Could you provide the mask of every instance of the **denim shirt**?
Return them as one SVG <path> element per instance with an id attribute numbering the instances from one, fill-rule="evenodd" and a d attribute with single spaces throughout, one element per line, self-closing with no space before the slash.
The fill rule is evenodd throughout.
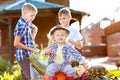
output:
<path id="1" fill-rule="evenodd" d="M 63 64 L 66 65 L 66 64 L 70 64 L 70 62 L 69 61 L 72 56 L 76 58 L 77 61 L 81 64 L 85 63 L 84 58 L 82 57 L 80 52 L 79 52 L 74 48 L 73 47 L 70 43 L 65 43 L 64 47 L 62 49 L 62 53 L 65 60 Z M 53 63 L 53 60 L 55 55 L 58 48 L 58 46 L 56 42 L 54 42 L 54 43 L 47 47 L 47 49 L 50 49 L 51 47 L 52 51 L 50 54 L 50 57 L 48 61 L 48 64 Z"/>

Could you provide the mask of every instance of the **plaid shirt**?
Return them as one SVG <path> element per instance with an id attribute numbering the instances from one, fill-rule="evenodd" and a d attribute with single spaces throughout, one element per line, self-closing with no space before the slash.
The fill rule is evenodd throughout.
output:
<path id="1" fill-rule="evenodd" d="M 76 60 L 81 64 L 85 63 L 84 59 L 81 55 L 81 53 L 80 53 L 74 48 L 73 48 L 71 44 L 67 43 L 65 43 L 64 47 L 62 49 L 62 53 L 65 60 L 66 61 L 62 64 L 64 65 L 69 64 L 70 57 L 73 57 L 71 56 L 75 57 Z M 49 48 L 46 49 L 52 48 L 52 53 L 51 51 L 50 57 L 48 61 L 48 64 L 53 63 L 53 60 L 56 53 L 58 47 L 56 42 L 54 43 L 47 47 Z"/>
<path id="2" fill-rule="evenodd" d="M 22 17 L 21 16 L 17 23 L 14 31 L 14 36 L 16 37 L 17 36 L 21 36 L 22 37 L 20 42 L 26 46 L 29 47 L 33 47 L 33 43 L 32 34 L 32 29 L 34 28 L 33 24 L 28 24 L 26 20 Z M 29 57 L 31 53 L 29 50 L 27 50 L 20 48 L 17 47 L 16 50 L 16 60 L 20 61 L 21 60 L 26 58 L 30 58 Z"/>

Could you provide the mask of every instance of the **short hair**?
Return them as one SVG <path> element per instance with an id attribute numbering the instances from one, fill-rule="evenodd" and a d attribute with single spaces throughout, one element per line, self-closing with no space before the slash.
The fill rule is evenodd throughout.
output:
<path id="1" fill-rule="evenodd" d="M 29 3 L 25 3 L 22 8 L 22 12 L 24 12 L 24 10 L 26 10 L 35 11 L 37 15 L 38 12 L 37 9 L 33 4 Z"/>
<path id="2" fill-rule="evenodd" d="M 69 8 L 68 7 L 64 7 L 60 9 L 58 13 L 58 15 L 65 14 L 70 16 L 71 18 L 71 12 Z"/>

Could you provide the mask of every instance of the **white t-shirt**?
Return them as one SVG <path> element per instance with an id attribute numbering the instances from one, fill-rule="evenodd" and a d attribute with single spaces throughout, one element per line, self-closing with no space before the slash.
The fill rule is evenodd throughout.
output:
<path id="1" fill-rule="evenodd" d="M 62 64 L 64 62 L 64 58 L 62 52 L 62 50 L 63 46 L 58 46 L 58 48 L 54 58 L 53 61 L 59 64 Z"/>

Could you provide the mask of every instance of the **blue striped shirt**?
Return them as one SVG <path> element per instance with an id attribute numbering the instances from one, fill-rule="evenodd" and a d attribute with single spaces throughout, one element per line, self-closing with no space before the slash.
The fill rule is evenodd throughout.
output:
<path id="1" fill-rule="evenodd" d="M 69 64 L 69 59 L 70 61 L 71 56 L 75 57 L 76 60 L 81 64 L 85 63 L 85 61 L 83 57 L 82 57 L 80 52 L 79 52 L 74 48 L 73 48 L 71 44 L 67 43 L 65 43 L 64 47 L 62 49 L 62 53 L 65 60 L 64 64 L 63 62 L 64 65 Z M 47 47 L 47 49 L 50 49 L 51 47 L 52 51 L 50 55 L 50 57 L 48 61 L 49 64 L 52 63 L 57 50 L 58 46 L 56 42 L 54 42 L 54 43 Z"/>
<path id="2" fill-rule="evenodd" d="M 33 47 L 33 43 L 32 34 L 32 30 L 34 27 L 32 23 L 27 23 L 27 21 L 21 16 L 16 25 L 14 32 L 14 36 L 16 37 L 17 36 L 21 36 L 22 37 L 20 42 L 26 46 L 29 47 Z M 29 50 L 27 50 L 20 48 L 16 47 L 16 60 L 20 61 L 21 60 L 26 58 L 30 58 L 29 57 L 31 53 Z"/>

